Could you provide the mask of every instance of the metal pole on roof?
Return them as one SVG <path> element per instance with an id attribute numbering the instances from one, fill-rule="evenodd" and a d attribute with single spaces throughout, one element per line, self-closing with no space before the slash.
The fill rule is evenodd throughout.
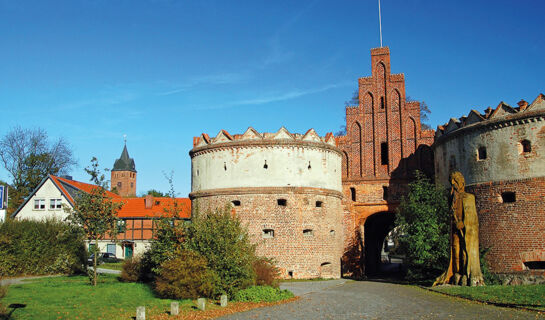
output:
<path id="1" fill-rule="evenodd" d="M 380 47 L 384 46 L 382 44 L 382 35 L 381 18 L 381 11 L 380 0 L 378 0 L 379 17 L 379 25 L 380 41 Z"/>

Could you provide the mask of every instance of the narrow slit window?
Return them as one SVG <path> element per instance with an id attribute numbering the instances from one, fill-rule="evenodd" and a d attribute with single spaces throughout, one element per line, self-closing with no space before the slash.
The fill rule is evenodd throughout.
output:
<path id="1" fill-rule="evenodd" d="M 380 105 L 381 109 L 384 109 L 385 108 L 385 104 L 384 97 L 381 97 L 380 100 Z"/>
<path id="2" fill-rule="evenodd" d="M 230 202 L 234 205 L 232 206 L 239 206 L 241 205 L 241 201 L 239 200 L 234 200 Z"/>
<path id="3" fill-rule="evenodd" d="M 387 165 L 389 161 L 388 154 L 388 144 L 387 142 L 383 142 L 382 144 L 381 142 L 381 164 L 383 165 Z"/>
<path id="4" fill-rule="evenodd" d="M 304 229 L 303 231 L 303 235 L 306 237 L 312 237 L 313 235 L 313 230 L 311 229 Z"/>
<path id="5" fill-rule="evenodd" d="M 318 207 L 322 207 L 323 206 L 323 202 L 321 201 L 316 201 L 315 206 Z"/>
<path id="6" fill-rule="evenodd" d="M 487 159 L 487 152 L 485 147 L 479 147 L 478 150 L 478 160 L 483 160 Z"/>
<path id="7" fill-rule="evenodd" d="M 226 162 L 224 162 L 224 169 L 226 172 L 227 169 Z"/>
<path id="8" fill-rule="evenodd" d="M 263 168 L 266 169 L 268 169 L 268 165 L 266 160 L 265 160 Z"/>
<path id="9" fill-rule="evenodd" d="M 351 199 L 352 201 L 356 201 L 356 191 L 354 187 L 351 187 L 350 190 L 351 195 Z"/>
<path id="10" fill-rule="evenodd" d="M 262 232 L 262 238 L 274 238 L 274 230 L 272 229 L 263 229 Z"/>
<path id="11" fill-rule="evenodd" d="M 501 194 L 502 202 L 505 203 L 512 203 L 516 202 L 516 196 L 515 192 L 504 192 Z"/>
<path id="12" fill-rule="evenodd" d="M 287 206 L 287 200 L 285 199 L 277 199 L 277 202 L 278 206 Z"/>
<path id="13" fill-rule="evenodd" d="M 383 189 L 383 200 L 387 200 L 388 198 L 388 186 L 384 186 L 382 187 Z"/>
<path id="14" fill-rule="evenodd" d="M 307 168 L 309 171 L 312 167 L 311 168 L 311 163 L 310 160 Z"/>
<path id="15" fill-rule="evenodd" d="M 529 140 L 523 140 L 520 142 L 522 146 L 522 153 L 530 153 L 531 151 L 531 144 Z"/>

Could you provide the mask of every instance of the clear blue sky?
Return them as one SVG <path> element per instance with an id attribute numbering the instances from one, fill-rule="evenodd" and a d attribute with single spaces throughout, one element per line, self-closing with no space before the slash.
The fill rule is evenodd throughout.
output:
<path id="1" fill-rule="evenodd" d="M 88 181 L 83 169 L 94 155 L 102 165 L 110 168 L 123 149 L 123 135 L 127 134 L 129 154 L 135 159 L 138 175 L 138 194 L 152 188 L 167 191 L 168 185 L 162 173 L 174 171 L 175 189 L 184 197 L 190 192 L 190 151 L 193 137 L 203 132 L 215 136 L 220 129 L 241 134 L 249 125 L 261 132 L 274 132 L 282 126 L 293 132 L 303 132 L 314 127 L 321 136 L 339 129 L 344 120 L 344 101 L 349 100 L 357 85 L 357 78 L 370 75 L 370 49 L 379 46 L 378 27 L 378 5 L 376 0 L 340 1 L 109 1 L 46 1 L 0 0 L 0 86 L 1 136 L 16 125 L 44 128 L 52 138 L 65 137 L 74 150 L 79 166 L 71 170 L 75 180 Z M 522 97 L 531 102 L 545 87 L 545 0 L 500 1 L 430 1 L 382 0 L 383 44 L 390 47 L 393 73 L 405 73 L 407 94 L 416 99 L 426 101 L 432 112 L 429 123 L 432 127 L 468 113 L 473 107 L 481 111 L 488 106 L 494 107 L 502 100 L 514 106 Z M 2 169 L 0 179 L 9 180 L 7 173 Z"/>

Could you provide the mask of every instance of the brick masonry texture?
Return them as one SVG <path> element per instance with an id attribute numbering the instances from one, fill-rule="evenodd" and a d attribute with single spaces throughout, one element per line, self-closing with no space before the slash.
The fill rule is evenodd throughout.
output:
<path id="1" fill-rule="evenodd" d="M 391 74 L 389 49 L 385 47 L 371 50 L 372 76 L 359 79 L 359 105 L 346 107 L 346 135 L 336 137 L 338 146 L 343 152 L 342 174 L 345 234 L 345 255 L 344 260 L 347 265 L 345 272 L 357 276 L 363 274 L 361 259 L 364 244 L 362 240 L 363 226 L 368 217 L 378 212 L 394 212 L 402 196 L 406 194 L 408 179 L 417 168 L 424 171 L 429 175 L 433 175 L 433 154 L 430 146 L 433 142 L 434 130 L 422 130 L 420 119 L 420 102 L 406 100 L 404 74 Z M 352 193 L 356 193 L 353 201 Z"/>
<path id="2" fill-rule="evenodd" d="M 490 248 L 487 256 L 487 260 L 492 271 L 499 273 L 507 273 L 528 270 L 523 262 L 532 261 L 545 261 L 545 207 L 543 202 L 545 193 L 545 177 L 537 178 L 485 183 L 468 186 L 466 191 L 475 194 L 480 226 L 480 248 Z M 515 192 L 516 201 L 511 203 L 503 203 L 501 194 L 505 192 Z"/>
<path id="3" fill-rule="evenodd" d="M 233 194 L 197 197 L 193 200 L 193 209 L 203 212 L 231 204 L 233 214 L 237 215 L 247 228 L 252 241 L 257 244 L 257 254 L 275 259 L 280 270 L 283 278 L 340 278 L 340 258 L 342 254 L 342 211 L 341 200 L 339 196 L 300 192 L 295 193 L 286 188 L 283 193 L 281 190 L 268 194 L 256 187 L 253 194 L 247 190 L 242 194 L 237 194 L 237 189 L 232 189 Z M 268 238 L 264 234 L 264 230 L 273 230 L 275 236 Z M 286 199 L 286 206 L 279 206 L 277 199 Z M 234 200 L 241 202 L 239 206 L 232 206 Z M 316 201 L 321 201 L 321 207 L 316 207 Z M 305 234 L 303 230 L 312 230 Z"/>
<path id="4" fill-rule="evenodd" d="M 111 188 L 113 189 L 115 188 L 120 196 L 126 197 L 127 196 L 135 196 L 136 192 L 136 179 L 137 173 L 129 171 L 111 171 Z"/>

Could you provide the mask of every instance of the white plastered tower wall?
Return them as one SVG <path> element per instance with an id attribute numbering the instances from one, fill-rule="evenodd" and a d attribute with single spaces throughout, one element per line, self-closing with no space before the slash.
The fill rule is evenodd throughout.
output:
<path id="1" fill-rule="evenodd" d="M 331 134 L 320 138 L 312 128 L 305 134 L 292 134 L 282 127 L 278 132 L 261 134 L 250 127 L 244 134 L 232 136 L 223 130 L 211 140 L 206 134 L 194 139 L 194 147 L 190 153 L 192 160 L 192 191 L 190 195 L 193 211 L 206 212 L 232 204 L 232 211 L 248 229 L 251 240 L 257 244 L 257 254 L 275 259 L 284 278 L 340 278 L 340 259 L 343 252 L 343 229 L 341 169 L 342 155 Z"/>

